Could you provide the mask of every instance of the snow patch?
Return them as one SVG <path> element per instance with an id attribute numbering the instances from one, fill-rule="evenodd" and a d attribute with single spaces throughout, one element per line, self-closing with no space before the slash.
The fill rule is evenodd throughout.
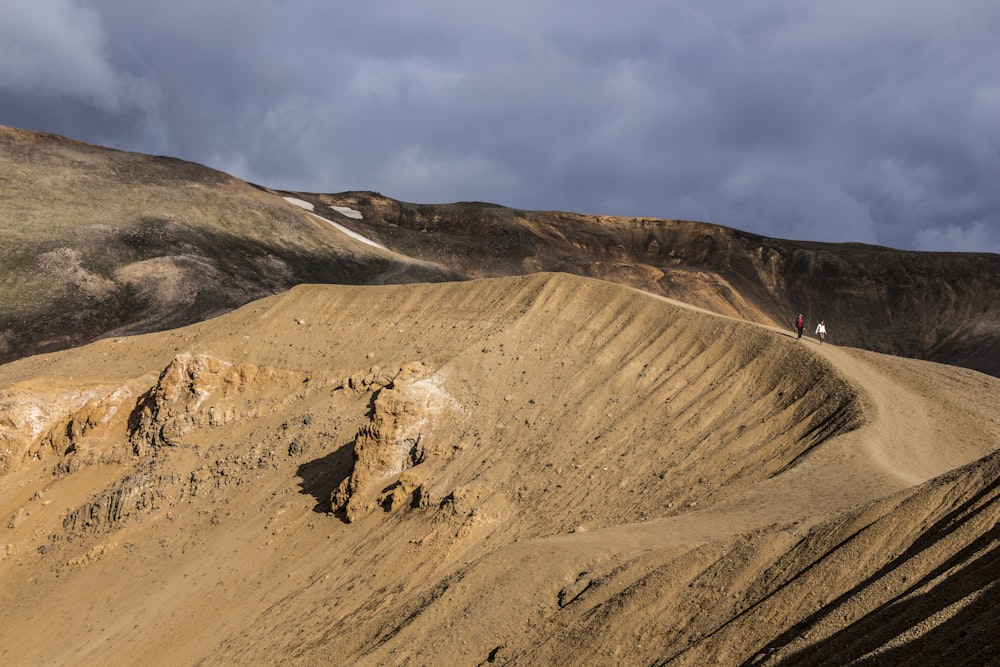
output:
<path id="1" fill-rule="evenodd" d="M 297 198 L 287 196 L 283 198 L 290 203 L 311 212 L 315 210 L 315 206 L 311 203 Z"/>
<path id="2" fill-rule="evenodd" d="M 364 219 L 362 213 L 358 210 L 343 206 L 330 205 L 330 208 L 346 217 L 358 220 Z"/>
<path id="3" fill-rule="evenodd" d="M 329 224 L 346 235 L 368 245 L 381 249 L 386 250 L 386 248 L 376 242 L 371 240 L 364 236 L 346 228 L 328 219 L 313 213 L 309 214 Z"/>
<path id="4" fill-rule="evenodd" d="M 371 246 L 381 249 L 386 250 L 385 247 L 369 239 L 368 238 L 330 220 L 314 213 L 315 207 L 312 203 L 296 198 L 287 196 L 283 198 L 290 203 L 307 211 L 315 217 L 329 224 L 342 233 L 354 239 Z M 362 219 L 362 214 L 358 211 L 347 207 L 331 206 L 331 208 L 345 216 L 356 219 Z"/>

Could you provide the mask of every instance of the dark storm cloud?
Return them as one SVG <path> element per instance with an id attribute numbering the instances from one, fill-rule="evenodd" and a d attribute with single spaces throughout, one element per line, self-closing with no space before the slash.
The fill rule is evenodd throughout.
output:
<path id="1" fill-rule="evenodd" d="M 0 0 L 0 123 L 65 134 L 84 141 L 195 160 L 273 187 L 320 191 L 371 189 L 408 201 L 435 202 L 475 199 L 519 207 L 706 220 L 777 237 L 879 243 L 903 248 L 1000 251 L 1000 46 L 1000 6 L 992 0 L 943 3 L 920 0 L 802 2 L 798 0 L 578 3 L 433 1 L 348 3 L 286 0 L 144 3 L 121 0 L 42 0 L 30 3 Z"/>

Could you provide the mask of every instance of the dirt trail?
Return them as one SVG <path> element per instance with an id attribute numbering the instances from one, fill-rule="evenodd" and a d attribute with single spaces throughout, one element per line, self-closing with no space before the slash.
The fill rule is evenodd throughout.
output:
<path id="1" fill-rule="evenodd" d="M 861 428 L 836 436 L 808 453 L 791 468 L 713 506 L 676 517 L 662 518 L 641 524 L 618 526 L 582 535 L 556 537 L 557 541 L 572 540 L 597 547 L 637 550 L 701 544 L 770 525 L 805 521 L 859 506 L 919 484 L 990 453 L 996 447 L 985 440 L 979 446 L 959 444 L 978 430 L 957 425 L 951 412 L 934 411 L 935 401 L 871 362 L 866 352 L 802 339 L 809 350 L 831 362 L 834 368 L 859 390 L 867 404 L 868 420 Z M 943 432 L 960 442 L 943 446 Z"/>
<path id="2" fill-rule="evenodd" d="M 935 426 L 928 416 L 924 398 L 916 395 L 893 378 L 877 370 L 849 350 L 828 344 L 820 346 L 805 342 L 818 354 L 832 363 L 833 367 L 858 389 L 866 403 L 868 420 L 861 428 L 836 436 L 809 453 L 793 467 L 739 498 L 735 498 L 716 511 L 754 521 L 754 515 L 760 515 L 760 525 L 804 518 L 857 506 L 921 482 L 972 459 L 951 461 L 949 467 L 929 466 L 925 462 L 934 450 Z M 780 496 L 774 496 L 777 488 L 784 489 Z"/>
<path id="3" fill-rule="evenodd" d="M 860 356 L 847 349 L 826 344 L 816 346 L 817 353 L 830 360 L 841 373 L 864 390 L 872 406 L 872 420 L 862 432 L 850 434 L 839 445 L 839 449 L 865 455 L 874 466 L 870 466 L 862 462 L 857 469 L 871 475 L 881 472 L 897 480 L 899 488 L 916 485 L 974 459 L 965 457 L 950 457 L 939 452 L 941 426 L 930 415 L 930 401 L 899 381 L 869 364 Z M 981 451 L 976 457 L 987 454 Z"/>

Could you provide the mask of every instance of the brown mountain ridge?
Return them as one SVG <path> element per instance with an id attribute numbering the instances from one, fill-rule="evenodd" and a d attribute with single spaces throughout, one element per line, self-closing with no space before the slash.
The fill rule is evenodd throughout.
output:
<path id="1" fill-rule="evenodd" d="M 180 160 L 105 149 L 54 136 L 0 127 L 0 362 L 47 350 L 59 349 L 106 336 L 165 329 L 194 322 L 229 311 L 252 300 L 304 283 L 379 283 L 390 278 L 396 282 L 456 279 L 461 275 L 355 241 L 276 195 L 220 172 Z"/>
<path id="2" fill-rule="evenodd" d="M 722 226 L 699 222 L 585 215 L 561 212 L 523 211 L 482 203 L 427 205 L 402 203 L 373 193 L 295 194 L 321 206 L 350 206 L 364 213 L 361 219 L 345 218 L 342 223 L 388 246 L 474 277 L 526 274 L 537 271 L 558 271 L 618 282 L 727 315 L 787 328 L 801 311 L 812 329 L 820 319 L 826 320 L 840 343 L 886 353 L 940 361 L 1000 375 L 1000 254 L 910 252 L 854 243 L 836 244 L 792 241 L 765 237 Z"/>
<path id="3" fill-rule="evenodd" d="M 844 327 L 830 314 L 831 340 L 795 339 L 784 313 L 795 262 L 820 263 L 867 252 L 866 276 L 907 275 L 897 267 L 993 267 L 994 256 L 939 255 L 769 240 L 706 224 L 517 211 L 484 204 L 417 206 L 366 193 L 283 193 L 252 186 L 185 163 L 85 147 L 63 139 L 12 131 L 22 186 L 36 158 L 70 184 L 48 183 L 21 203 L 7 190 L 0 210 L 20 268 L 4 274 L 16 315 L 6 338 L 15 360 L 0 366 L 0 664 L 704 665 L 997 664 L 1000 485 L 1000 379 L 980 371 L 844 345 Z M 989 330 L 989 306 L 949 290 L 981 283 L 988 294 L 997 284 L 972 270 L 920 296 L 956 313 L 915 356 L 964 351 L 965 363 L 990 356 L 963 346 Z M 190 206 L 163 244 L 145 256 L 122 251 L 134 215 L 155 203 Z M 100 180 L 107 159 L 145 174 L 127 198 L 105 183 L 71 221 L 42 213 L 45 201 L 67 201 Z M 93 314 L 61 323 L 58 308 L 104 308 L 96 278 L 142 295 L 104 330 Z M 283 284 L 260 267 L 288 264 L 281 280 L 296 281 L 300 257 L 321 257 L 358 284 Z M 241 272 L 227 279 L 226 243 L 203 243 L 222 228 L 249 238 Z M 61 332 L 63 344 L 98 338 L 85 345 L 25 357 L 27 330 Z M 853 289 L 891 304 L 895 318 L 918 303 L 892 281 Z M 147 192 L 151 172 L 176 168 L 175 183 Z M 75 150 L 98 166 L 60 171 Z M 753 250 L 759 241 L 778 272 L 763 272 Z M 41 141 L 44 160 L 19 141 Z M 35 226 L 7 220 L 19 209 Z M 161 271 L 138 280 L 146 261 Z"/>
<path id="4" fill-rule="evenodd" d="M 724 314 L 788 328 L 797 313 L 805 313 L 810 330 L 823 318 L 837 342 L 881 352 L 945 362 L 1000 376 L 1000 254 L 916 253 L 858 244 L 826 244 L 773 239 L 707 223 L 518 210 L 485 203 L 427 205 L 403 203 L 374 193 L 309 194 L 271 191 L 192 163 L 89 146 L 60 137 L 0 127 L 0 235 L 0 276 L 4 296 L 0 306 L 0 361 L 118 334 L 158 330 L 195 322 L 302 283 L 368 284 L 450 280 L 558 271 L 618 282 Z M 322 219 L 353 230 L 385 247 L 380 249 L 345 236 Z M 283 195 L 312 203 L 315 215 L 289 203 Z M 345 207 L 361 215 L 348 217 L 330 207 Z"/>

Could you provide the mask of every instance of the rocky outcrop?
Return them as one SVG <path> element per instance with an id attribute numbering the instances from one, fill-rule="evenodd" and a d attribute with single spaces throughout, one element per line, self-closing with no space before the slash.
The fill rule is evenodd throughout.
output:
<path id="1" fill-rule="evenodd" d="M 199 455 L 199 446 L 218 444 L 220 428 L 285 413 L 288 407 L 310 392 L 312 377 L 305 372 L 232 363 L 208 354 L 183 353 L 174 357 L 148 391 L 131 393 L 131 402 L 126 401 L 127 392 L 117 391 L 118 403 L 92 401 L 62 420 L 40 440 L 50 449 L 64 449 L 68 454 L 81 449 L 81 445 L 106 430 L 111 414 L 128 415 L 127 429 L 123 424 L 116 432 L 118 446 L 103 450 L 119 452 L 118 463 L 128 463 L 128 472 L 67 514 L 62 525 L 67 533 L 112 531 L 126 522 L 194 496 L 210 494 L 227 487 L 240 484 L 267 470 L 277 467 L 277 459 L 293 455 L 294 448 L 269 431 L 249 442 L 242 442 L 235 451 L 218 451 L 209 459 Z M 70 456 L 56 466 L 58 471 L 71 472 L 80 465 L 77 458 Z M 276 429 L 281 432 L 296 430 L 286 421 Z M 174 456 L 184 450 L 195 450 L 196 457 Z"/>
<path id="2" fill-rule="evenodd" d="M 125 422 L 137 399 L 153 378 L 145 377 L 131 380 L 120 386 L 93 386 L 82 389 L 62 386 L 49 382 L 13 386 L 0 393 L 0 475 L 18 469 L 26 460 L 41 459 L 54 455 L 68 457 L 66 465 L 78 466 L 81 462 L 94 462 L 101 458 L 114 457 L 110 441 L 123 439 Z"/>
<path id="3" fill-rule="evenodd" d="M 371 420 L 358 431 L 354 444 L 354 467 L 350 476 L 341 483 L 332 496 L 332 509 L 343 512 L 347 520 L 352 522 L 362 518 L 378 506 L 391 510 L 410 504 L 419 504 L 423 483 L 420 475 L 413 469 L 435 453 L 443 452 L 445 448 L 432 437 L 434 422 L 446 413 L 459 409 L 459 405 L 440 385 L 440 377 L 431 375 L 424 364 L 415 363 L 404 366 L 386 386 L 375 392 Z"/>
<path id="4" fill-rule="evenodd" d="M 249 392 L 259 393 L 308 384 L 309 376 L 302 372 L 260 367 L 249 364 L 234 364 L 206 354 L 180 354 L 175 357 L 161 374 L 156 384 L 141 398 L 131 419 L 129 437 L 134 453 L 139 456 L 145 456 L 158 447 L 183 445 L 185 436 L 193 431 L 205 427 L 220 427 L 237 421 L 255 418 L 272 406 L 269 401 L 249 403 L 235 399 Z"/>
<path id="5" fill-rule="evenodd" d="M 176 492 L 183 481 L 183 477 L 173 472 L 158 472 L 155 467 L 146 465 L 120 479 L 90 500 L 68 514 L 63 521 L 63 529 L 70 533 L 82 531 L 104 531 L 111 530 L 138 513 L 155 509 L 159 503 L 166 503 Z"/>

